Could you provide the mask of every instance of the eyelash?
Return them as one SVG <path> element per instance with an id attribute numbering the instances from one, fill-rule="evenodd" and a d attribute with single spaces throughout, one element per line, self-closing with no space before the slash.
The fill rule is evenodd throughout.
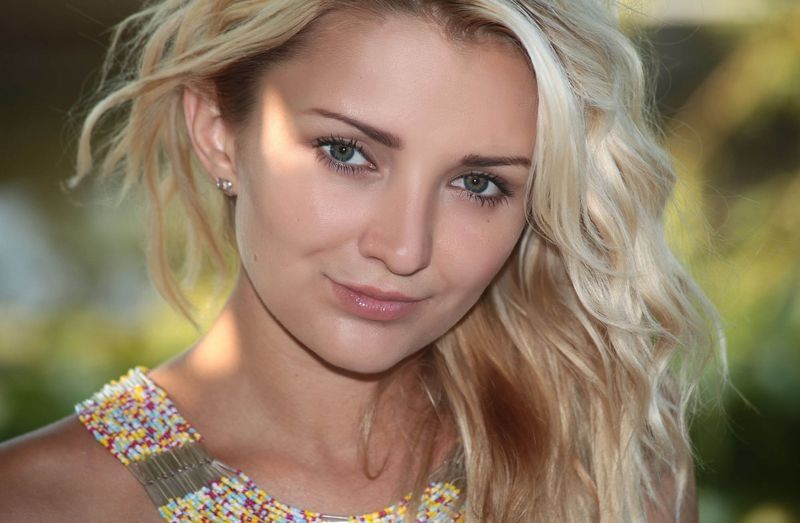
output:
<path id="1" fill-rule="evenodd" d="M 362 173 L 369 168 L 356 166 L 337 161 L 321 149 L 325 146 L 341 146 L 352 148 L 360 154 L 372 165 L 373 163 L 357 140 L 331 135 L 330 136 L 313 140 L 312 145 L 317 149 L 317 158 L 336 172 L 349 175 Z M 465 189 L 461 191 L 465 198 L 475 201 L 482 207 L 486 205 L 493 207 L 500 203 L 505 203 L 514 194 L 503 179 L 495 175 L 482 172 L 470 172 L 461 176 L 479 176 L 496 185 L 501 194 L 493 196 L 484 196 Z"/>
<path id="2" fill-rule="evenodd" d="M 367 169 L 360 167 L 340 162 L 334 159 L 328 154 L 324 152 L 321 148 L 325 146 L 342 146 L 355 149 L 360 154 L 371 164 L 373 163 L 368 157 L 363 148 L 357 140 L 344 138 L 331 135 L 331 136 L 314 140 L 312 144 L 317 150 L 319 159 L 324 162 L 330 167 L 337 172 L 350 175 L 357 174 Z"/>

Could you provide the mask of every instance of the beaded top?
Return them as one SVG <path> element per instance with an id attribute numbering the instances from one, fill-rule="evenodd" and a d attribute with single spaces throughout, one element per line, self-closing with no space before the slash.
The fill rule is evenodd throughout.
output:
<path id="1" fill-rule="evenodd" d="M 384 510 L 357 516 L 329 516 L 289 506 L 270 496 L 241 471 L 230 467 L 210 457 L 202 445 L 203 438 L 181 415 L 164 390 L 147 377 L 145 368 L 137 367 L 118 380 L 110 383 L 90 398 L 75 406 L 80 420 L 93 436 L 137 477 L 155 503 L 162 518 L 170 522 L 266 522 L 323 523 L 337 521 L 356 523 L 405 523 L 410 495 Z M 463 521 L 457 507 L 459 490 L 451 483 L 433 482 L 425 490 L 415 519 L 417 523 Z"/>

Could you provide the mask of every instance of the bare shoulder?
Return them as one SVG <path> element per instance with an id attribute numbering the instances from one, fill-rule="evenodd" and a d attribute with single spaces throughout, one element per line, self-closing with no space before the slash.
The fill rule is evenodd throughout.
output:
<path id="1" fill-rule="evenodd" d="M 36 431 L 0 444 L 0 508 L 4 522 L 79 521 L 89 522 L 118 520 L 127 521 L 162 521 L 140 484 L 107 450 L 103 448 L 73 415 Z"/>

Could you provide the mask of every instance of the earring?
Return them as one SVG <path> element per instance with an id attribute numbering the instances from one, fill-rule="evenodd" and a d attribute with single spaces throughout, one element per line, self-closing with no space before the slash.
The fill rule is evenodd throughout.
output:
<path id="1" fill-rule="evenodd" d="M 234 196 L 232 191 L 233 187 L 233 182 L 224 178 L 218 177 L 216 180 L 216 187 L 228 196 Z"/>

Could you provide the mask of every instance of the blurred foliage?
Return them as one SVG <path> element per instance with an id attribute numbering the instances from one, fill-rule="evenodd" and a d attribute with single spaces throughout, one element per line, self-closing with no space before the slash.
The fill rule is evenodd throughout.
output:
<path id="1" fill-rule="evenodd" d="M 800 76 L 800 9 L 786 12 L 762 25 L 739 28 L 707 28 L 709 38 L 726 48 L 674 112 L 666 106 L 664 126 L 680 179 L 668 224 L 677 248 L 721 312 L 728 341 L 727 356 L 733 388 L 727 389 L 720 411 L 715 404 L 709 405 L 694 425 L 693 434 L 701 464 L 698 471 L 702 521 L 796 522 L 800 511 L 798 468 L 800 460 L 800 226 Z"/>
<path id="2" fill-rule="evenodd" d="M 675 26 L 635 29 L 658 73 L 657 98 L 667 145 L 674 156 L 680 179 L 667 221 L 673 245 L 720 310 L 725 323 L 731 383 L 719 404 L 709 401 L 692 428 L 700 464 L 698 468 L 701 522 L 786 523 L 800 521 L 800 480 L 800 203 L 800 10 L 785 8 L 758 22 L 699 27 Z M 198 334 L 157 298 L 147 284 L 141 249 L 142 219 L 128 206 L 117 209 L 95 204 L 77 206 L 58 189 L 58 182 L 70 174 L 74 130 L 63 126 L 88 77 L 96 74 L 108 27 L 123 8 L 109 9 L 106 5 L 90 16 L 75 8 L 68 24 L 58 24 L 58 17 L 43 17 L 35 40 L 16 25 L 2 35 L 7 40 L 0 50 L 8 73 L 0 85 L 0 104 L 14 135 L 0 144 L 0 157 L 5 164 L 0 173 L 0 440 L 26 432 L 70 413 L 73 404 L 133 365 L 153 366 L 193 343 Z M 17 5 L 12 15 L 35 25 L 30 13 Z M 207 322 L 220 304 L 210 303 L 205 313 Z M 707 387 L 713 391 L 720 378 L 710 374 Z"/>

